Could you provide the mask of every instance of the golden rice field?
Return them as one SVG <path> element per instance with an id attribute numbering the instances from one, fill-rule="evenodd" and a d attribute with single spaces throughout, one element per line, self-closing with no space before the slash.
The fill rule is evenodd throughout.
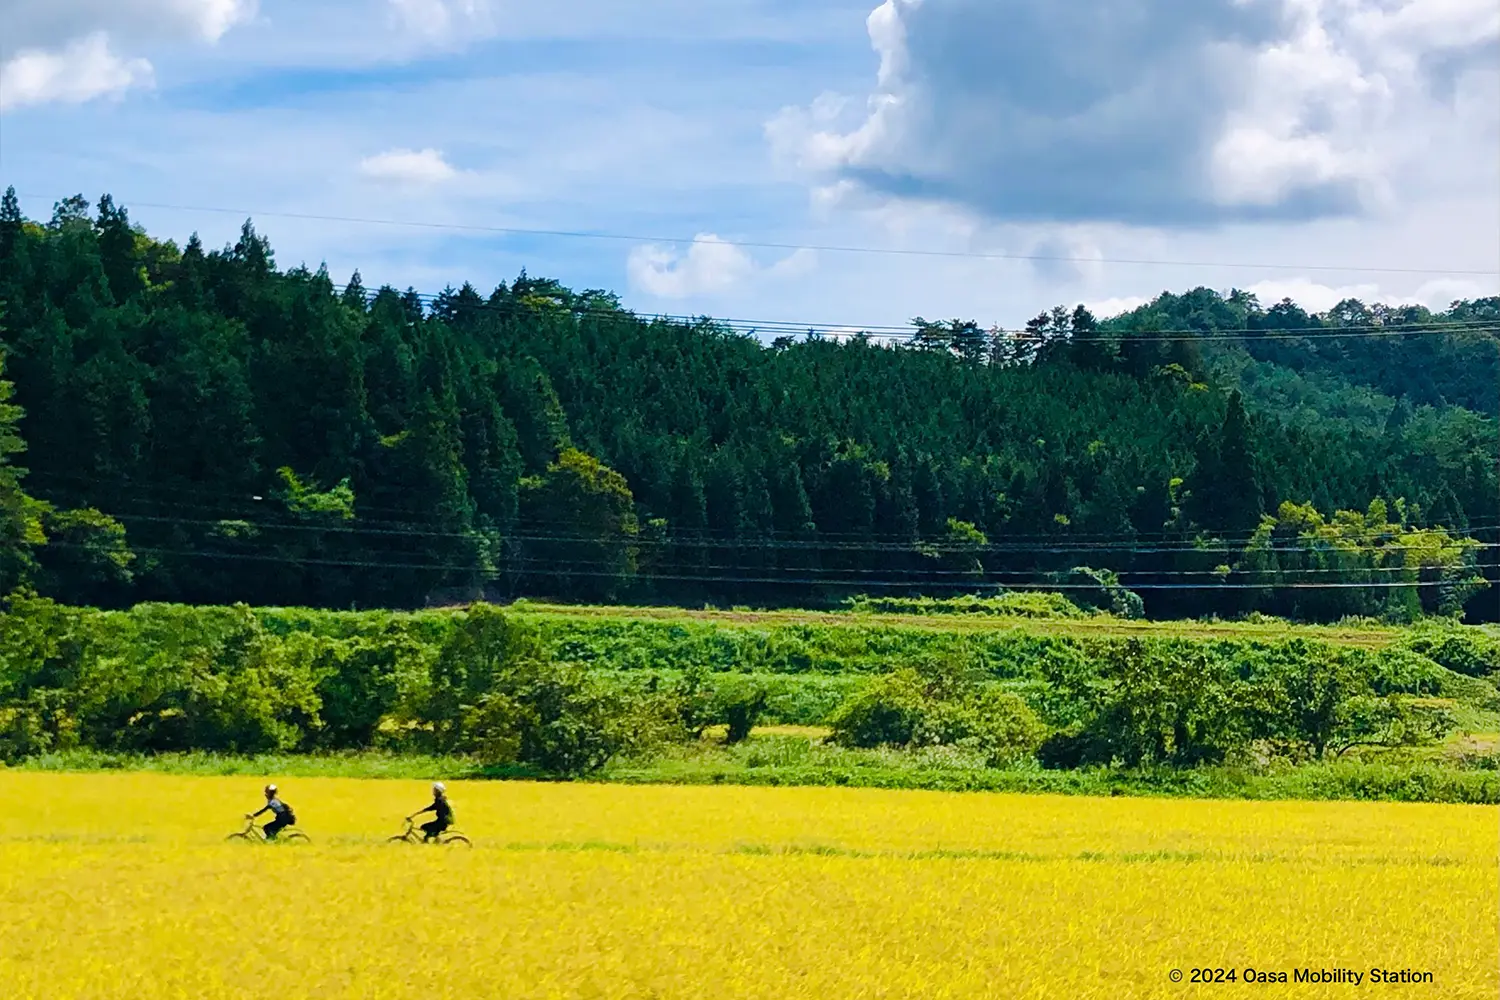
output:
<path id="1" fill-rule="evenodd" d="M 1499 994 L 1500 812 L 1492 808 L 1391 804 L 1206 802 L 967 795 L 879 790 L 632 787 L 581 784 L 453 783 L 459 827 L 475 838 L 475 849 L 383 845 L 405 814 L 427 803 L 425 783 L 323 779 L 281 783 L 314 845 L 234 846 L 221 840 L 259 800 L 259 780 L 138 774 L 58 775 L 0 771 L 0 981 L 8 998 L 196 1000 L 278 997 L 355 998 L 967 998 L 1344 997 L 1364 995 L 1492 999 Z M 1355 969 L 1364 984 L 1243 983 L 1244 970 Z M 1234 968 L 1238 983 L 1173 983 L 1172 969 Z M 1432 972 L 1430 984 L 1370 985 L 1370 968 Z"/>

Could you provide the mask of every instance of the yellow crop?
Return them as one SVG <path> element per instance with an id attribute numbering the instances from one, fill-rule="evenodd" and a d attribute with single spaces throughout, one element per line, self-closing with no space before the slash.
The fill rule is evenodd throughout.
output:
<path id="1" fill-rule="evenodd" d="M 260 800 L 260 780 L 147 775 L 47 775 L 0 771 L 0 987 L 8 998 L 182 1000 L 282 997 L 351 998 L 838 998 L 1416 997 L 1485 998 L 1500 996 L 1496 809 L 1395 804 L 1206 802 L 967 795 L 839 789 L 766 789 L 450 783 L 460 828 L 475 838 L 474 850 L 381 844 L 428 796 L 423 782 L 285 779 L 280 785 L 315 844 L 250 847 L 221 841 Z M 1364 984 L 1243 984 L 1244 970 L 1354 969 Z M 1207 986 L 1171 982 L 1172 969 L 1234 968 L 1238 983 Z M 1432 972 L 1432 984 L 1369 985 L 1370 967 Z"/>

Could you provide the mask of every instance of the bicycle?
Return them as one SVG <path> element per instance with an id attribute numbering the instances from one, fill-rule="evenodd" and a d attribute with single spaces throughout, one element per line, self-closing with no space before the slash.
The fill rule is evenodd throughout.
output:
<path id="1" fill-rule="evenodd" d="M 257 843 L 271 843 L 260 826 L 259 827 L 253 818 L 248 821 L 245 831 L 231 834 L 225 840 L 230 842 L 239 841 Z M 276 842 L 311 843 L 310 836 L 292 826 L 277 835 Z"/>
<path id="2" fill-rule="evenodd" d="M 410 844 L 419 844 L 424 842 L 424 836 L 415 826 L 413 818 L 407 818 L 405 822 L 406 826 L 402 833 L 388 838 L 387 843 L 403 842 Z M 473 847 L 468 837 L 458 831 L 448 830 L 438 835 L 434 842 L 443 845 L 461 844 L 467 847 Z"/>

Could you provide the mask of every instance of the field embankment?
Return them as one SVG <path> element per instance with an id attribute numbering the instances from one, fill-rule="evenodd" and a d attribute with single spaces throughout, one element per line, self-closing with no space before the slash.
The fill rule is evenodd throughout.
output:
<path id="1" fill-rule="evenodd" d="M 107 613 L 17 596 L 0 616 L 0 760 L 33 769 L 128 767 L 366 775 L 415 775 L 431 770 L 500 777 L 581 777 L 632 782 L 857 785 L 943 789 L 1261 798 L 1292 797 L 1499 803 L 1500 641 L 1492 631 L 1436 621 L 1402 629 L 1373 625 L 1321 628 L 1274 623 L 1135 623 L 1069 610 L 1045 617 L 960 613 L 699 612 L 522 604 L 400 613 L 148 605 Z M 820 733 L 765 733 L 767 725 L 821 727 Z"/>
<path id="2" fill-rule="evenodd" d="M 1107 615 L 1043 616 L 968 614 L 915 614 L 787 609 L 778 610 L 564 605 L 521 600 L 511 607 L 517 613 L 537 621 L 631 623 L 637 622 L 698 623 L 722 627 L 769 628 L 834 628 L 895 629 L 967 634 L 1014 630 L 1045 636 L 1116 638 L 1136 637 L 1212 639 L 1277 642 L 1295 638 L 1378 650 L 1401 640 L 1403 628 L 1373 622 L 1328 625 L 1298 624 L 1282 621 L 1160 621 L 1118 618 Z"/>

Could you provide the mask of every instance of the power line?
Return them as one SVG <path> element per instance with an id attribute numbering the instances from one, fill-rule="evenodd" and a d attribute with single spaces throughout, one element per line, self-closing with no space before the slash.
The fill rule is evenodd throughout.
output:
<path id="1" fill-rule="evenodd" d="M 143 494 L 139 499 L 115 496 L 116 501 L 156 510 L 162 507 L 216 513 L 220 516 L 196 518 L 110 511 L 109 515 L 127 521 L 207 525 L 240 520 L 259 528 L 438 538 L 473 538 L 474 532 L 436 531 L 412 527 L 409 520 L 365 517 L 367 511 L 426 515 L 423 508 L 393 508 L 372 506 L 356 500 L 359 526 L 318 525 L 248 520 L 246 516 L 265 499 L 233 492 L 189 486 L 141 483 L 108 483 L 104 487 L 110 494 L 133 490 Z M 1121 550 L 1133 553 L 1197 552 L 1206 553 L 1239 551 L 1255 539 L 1259 532 L 1220 532 L 1199 528 L 1202 540 L 1181 538 L 1179 532 L 1137 532 L 1132 536 L 1107 533 L 996 533 L 999 540 L 978 548 L 983 551 L 1064 553 L 1074 551 Z M 703 548 L 773 547 L 838 551 L 909 551 L 918 546 L 945 551 L 975 551 L 974 546 L 928 537 L 877 533 L 817 531 L 814 537 L 778 530 L 737 537 L 708 529 L 676 530 L 661 543 Z M 553 532 L 535 533 L 557 525 L 572 525 L 567 518 L 523 517 L 506 527 L 507 537 L 536 541 L 588 541 L 588 536 Z M 245 509 L 229 512 L 220 505 L 161 499 L 148 495 L 152 492 L 187 493 L 239 501 Z M 36 477 L 94 484 L 87 476 L 36 472 Z M 1500 519 L 1479 517 L 1469 519 L 1468 530 L 1487 530 Z M 1333 548 L 1294 547 L 1258 549 L 1254 551 L 1338 552 Z M 63 491 L 86 502 L 91 497 L 88 491 L 69 487 Z M 1383 552 L 1422 547 L 1395 544 L 1381 547 Z M 1463 544 L 1468 536 L 1452 534 L 1453 543 Z M 1477 548 L 1496 548 L 1500 545 L 1475 541 Z M 642 534 L 639 544 L 651 544 L 656 540 Z"/>
<path id="2" fill-rule="evenodd" d="M 353 568 L 472 572 L 472 565 L 450 563 L 373 561 L 316 557 L 290 559 L 283 555 L 160 548 L 153 547 L 136 550 L 145 554 L 279 563 L 293 566 L 308 565 Z M 810 585 L 845 587 L 911 588 L 923 582 L 919 575 L 904 580 L 856 579 L 836 579 L 825 577 L 790 578 L 785 576 L 759 577 L 693 574 L 648 573 L 633 574 L 643 580 L 703 583 Z M 1453 585 L 1448 581 L 1419 581 L 1386 582 L 1266 583 L 1218 583 L 1212 584 L 1130 583 L 1129 590 L 1294 590 L 1436 588 Z M 560 569 L 550 562 L 547 567 L 531 570 L 531 574 L 599 578 L 617 578 L 630 574 L 609 570 Z M 1040 582 L 1002 585 L 1009 590 L 1063 591 L 1074 590 L 1097 591 L 1100 585 Z M 59 542 L 58 548 L 87 550 L 87 546 Z M 984 586 L 984 577 L 968 577 L 973 586 Z M 488 581 L 499 578 L 497 573 L 483 575 Z M 521 567 L 518 572 L 525 573 L 528 567 Z"/>
<path id="3" fill-rule="evenodd" d="M 1003 333 L 1012 344 L 1042 344 L 1064 340 L 1071 343 L 1165 343 L 1195 341 L 1365 339 L 1500 331 L 1500 320 L 1441 321 L 1433 320 L 1391 324 L 1380 323 L 1235 331 L 1207 331 L 1191 328 L 1144 331 L 1104 331 L 1094 337 L 1047 337 L 1022 328 L 988 327 L 981 332 L 992 337 Z M 817 333 L 843 339 L 910 342 L 915 337 L 911 325 L 833 323 L 710 317 L 668 313 L 646 314 L 611 307 L 585 306 L 568 308 L 570 314 L 615 317 L 623 315 L 690 326 L 711 325 L 745 335 L 762 334 L 799 335 Z M 339 221 L 433 228 L 471 229 L 508 233 L 665 242 L 693 242 L 693 240 L 491 227 L 288 213 L 252 213 L 266 216 L 323 221 Z M 1327 265 L 1222 264 L 1207 262 L 1127 260 L 1119 259 L 1104 262 L 1131 264 L 1360 271 L 1431 274 L 1500 275 L 1500 272 L 1432 269 L 1350 268 Z M 1097 260 L 1059 256 L 966 253 L 721 241 L 734 246 L 862 252 L 1048 261 Z M 175 210 L 241 214 L 246 210 L 172 205 L 164 203 L 136 202 L 140 206 Z M 521 313 L 526 307 L 512 303 L 499 304 L 486 301 L 472 304 L 467 308 Z M 408 291 L 427 305 L 439 300 L 443 294 Z M 330 283 L 336 291 L 349 286 Z M 370 292 L 365 299 L 370 302 L 377 293 Z"/>
<path id="4" fill-rule="evenodd" d="M 1360 339 L 1500 332 L 1500 319 L 1444 320 L 1436 318 L 1424 321 L 1356 324 L 1333 327 L 1329 325 L 1210 331 L 1193 328 L 1103 331 L 1096 336 L 1051 336 L 1024 328 L 993 326 L 978 331 L 986 336 L 1004 335 L 1013 344 L 1080 343 L 1150 343 Z M 814 333 L 852 340 L 913 342 L 918 334 L 912 325 L 829 323 L 735 318 L 723 318 L 664 313 L 644 314 L 612 306 L 574 305 L 563 310 L 576 317 L 630 317 L 640 321 L 664 322 L 688 327 L 713 326 L 745 335 L 760 334 L 804 335 Z M 521 303 L 481 301 L 463 304 L 464 310 L 493 311 L 509 315 L 524 315 L 532 308 Z M 428 308 L 444 299 L 449 293 L 418 292 L 411 288 L 400 296 L 413 296 Z M 365 301 L 370 304 L 380 295 L 378 291 L 366 291 Z M 335 290 L 346 290 L 349 285 L 330 283 Z"/>
<path id="5" fill-rule="evenodd" d="M 819 531 L 815 537 L 786 537 L 787 533 L 774 531 L 735 536 L 704 529 L 676 530 L 668 537 L 636 536 L 635 545 L 663 544 L 699 548 L 765 548 L 868 552 L 880 551 L 909 552 L 920 548 L 945 552 L 992 552 L 1062 554 L 1071 552 L 1116 551 L 1131 554 L 1187 553 L 1226 553 L 1244 550 L 1260 533 L 1206 534 L 1202 540 L 1170 538 L 1174 533 L 1142 533 L 1133 538 L 1117 534 L 1069 535 L 1022 533 L 999 535 L 999 540 L 978 545 L 937 538 Z M 154 510 L 164 507 L 219 513 L 215 518 L 123 512 L 116 508 L 104 513 L 121 521 L 208 526 L 234 522 L 261 529 L 383 536 L 470 539 L 478 537 L 481 530 L 445 531 L 412 526 L 410 521 L 363 518 L 356 525 L 258 521 L 213 505 L 145 498 L 116 500 Z M 555 525 L 569 526 L 574 523 L 564 518 L 525 517 L 505 526 L 501 537 L 522 541 L 575 542 L 597 540 L 588 535 L 546 530 Z M 1284 547 L 1286 539 L 1273 540 L 1273 545 L 1249 550 L 1256 552 L 1338 553 L 1344 551 L 1335 546 L 1317 547 L 1318 538 L 1307 545 Z M 1500 543 L 1481 542 L 1463 535 L 1449 535 L 1454 545 L 1479 549 L 1500 548 Z M 1393 543 L 1379 547 L 1383 553 L 1430 546 Z M 1475 518 L 1469 526 L 1483 530 L 1489 519 Z M 69 494 L 87 500 L 85 491 L 70 489 Z M 1168 537 L 1168 541 L 1146 541 L 1147 536 Z M 418 513 L 416 508 L 398 508 L 401 512 Z M 251 498 L 204 492 L 246 500 Z M 110 483 L 110 492 L 122 488 Z M 175 493 L 175 487 L 157 487 Z"/>
<path id="6" fill-rule="evenodd" d="M 922 257 L 1047 262 L 1094 263 L 1125 265 L 1334 272 L 1483 276 L 1500 275 L 1497 270 L 1441 268 L 1401 268 L 1358 265 L 1289 264 L 1094 257 L 967 251 L 952 251 L 788 243 L 742 240 L 714 240 L 715 244 L 741 248 Z M 195 213 L 356 224 L 507 235 L 682 245 L 699 243 L 698 238 L 677 237 L 487 225 L 404 220 L 311 213 L 262 211 L 214 206 L 196 206 L 134 200 L 133 207 Z M 26 193 L 23 198 L 46 200 L 44 196 Z"/>
<path id="7" fill-rule="evenodd" d="M 758 538 L 714 538 L 674 537 L 656 538 L 638 535 L 619 540 L 619 544 L 638 546 L 677 546 L 695 549 L 787 550 L 916 553 L 926 550 L 942 553 L 956 553 L 1036 555 L 1107 551 L 1123 554 L 1166 554 L 1291 553 L 1338 556 L 1362 553 L 1335 547 L 1318 548 L 1313 545 L 1256 547 L 1248 549 L 1223 543 L 1200 545 L 1192 543 L 1145 545 L 1129 541 L 1083 543 L 1064 540 L 1050 545 L 999 542 L 976 545 L 938 540 L 926 541 L 915 539 L 904 543 L 882 542 L 836 542 Z M 188 518 L 104 512 L 122 521 L 208 526 L 221 525 L 227 520 L 261 530 L 307 531 L 332 534 L 475 540 L 481 539 L 480 533 L 339 525 L 258 522 L 229 518 Z M 598 537 L 575 533 L 541 534 L 511 531 L 500 535 L 501 541 L 569 543 L 599 542 Z M 1469 549 L 1500 549 L 1500 544 L 1455 538 L 1453 545 Z M 1372 550 L 1383 553 L 1429 549 L 1429 545 L 1387 544 Z"/>

